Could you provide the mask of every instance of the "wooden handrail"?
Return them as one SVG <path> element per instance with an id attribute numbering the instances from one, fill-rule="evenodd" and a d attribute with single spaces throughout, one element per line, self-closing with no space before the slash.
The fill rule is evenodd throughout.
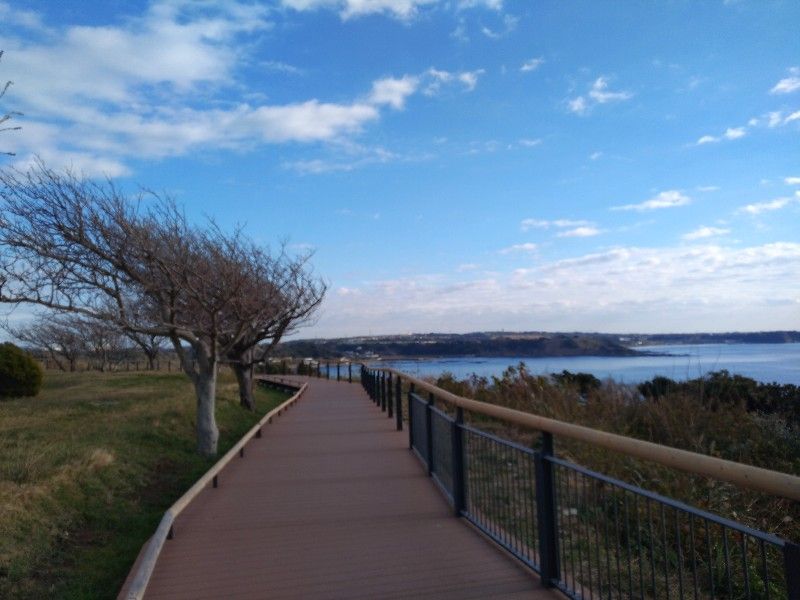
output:
<path id="1" fill-rule="evenodd" d="M 269 412 L 256 424 L 185 493 L 165 512 L 154 535 L 150 538 L 147 548 L 141 557 L 135 574 L 126 595 L 128 600 L 139 600 L 143 598 L 162 548 L 172 529 L 176 519 L 188 505 L 240 451 L 257 433 L 260 429 L 274 417 L 294 403 L 306 390 L 308 383 L 304 383 L 293 396 Z M 261 376 L 257 379 L 267 379 Z"/>
<path id="2" fill-rule="evenodd" d="M 800 501 L 800 478 L 789 474 L 739 463 L 598 430 L 462 397 L 442 389 L 430 383 L 394 369 L 367 366 L 366 368 L 393 374 L 414 385 L 416 389 L 432 393 L 438 398 L 452 405 L 474 413 L 481 414 L 523 427 L 577 440 L 694 474 L 706 476 L 761 492 Z"/>

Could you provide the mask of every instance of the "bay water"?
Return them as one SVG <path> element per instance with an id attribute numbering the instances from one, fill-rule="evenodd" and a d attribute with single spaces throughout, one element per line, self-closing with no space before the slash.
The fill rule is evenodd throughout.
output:
<path id="1" fill-rule="evenodd" d="M 448 371 L 459 379 L 468 377 L 474 373 L 480 376 L 500 376 L 507 367 L 524 362 L 531 373 L 538 374 L 558 373 L 563 370 L 590 373 L 601 379 L 611 378 L 619 382 L 635 384 L 660 375 L 676 380 L 685 380 L 699 377 L 710 371 L 725 370 L 766 383 L 772 382 L 800 385 L 800 343 L 783 344 L 730 344 L 662 345 L 636 348 L 641 356 L 611 357 L 593 357 L 589 356 L 571 357 L 462 357 L 410 360 L 380 361 L 381 366 L 389 366 L 416 376 L 435 376 Z M 647 351 L 669 356 L 648 356 Z"/>

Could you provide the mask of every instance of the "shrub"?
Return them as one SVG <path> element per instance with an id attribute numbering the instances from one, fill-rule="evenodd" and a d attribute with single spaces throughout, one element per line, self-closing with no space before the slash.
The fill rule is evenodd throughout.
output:
<path id="1" fill-rule="evenodd" d="M 41 367 L 30 355 L 11 343 L 2 343 L 0 347 L 0 398 L 8 398 L 30 396 L 36 396 L 41 386 L 43 375 Z"/>

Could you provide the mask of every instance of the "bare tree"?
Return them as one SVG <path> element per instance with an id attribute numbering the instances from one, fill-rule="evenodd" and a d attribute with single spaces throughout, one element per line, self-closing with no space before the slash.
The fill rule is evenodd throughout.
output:
<path id="1" fill-rule="evenodd" d="M 308 265 L 310 255 L 292 258 L 282 250 L 276 258 L 253 250 L 251 254 L 255 285 L 249 301 L 264 308 L 259 313 L 259 319 L 246 324 L 245 330 L 231 346 L 227 356 L 238 382 L 241 405 L 250 410 L 255 410 L 253 394 L 253 367 L 264 362 L 272 349 L 284 335 L 295 330 L 311 318 L 323 299 L 326 289 L 325 283 L 314 277 Z"/>
<path id="2" fill-rule="evenodd" d="M 18 126 L 9 126 L 5 124 L 15 116 L 21 116 L 21 113 L 14 111 L 10 111 L 0 114 L 0 132 L 18 130 L 22 128 Z M 3 98 L 13 82 L 7 80 L 4 84 L 0 85 L 0 99 Z M 4 152 L 0 151 L 0 154 L 3 154 L 12 156 L 15 154 L 11 152 Z M 0 49 L 0 61 L 4 53 L 4 51 Z"/>
<path id="3" fill-rule="evenodd" d="M 147 360 L 149 370 L 155 370 L 158 357 L 163 350 L 166 339 L 162 336 L 150 333 L 141 333 L 137 331 L 124 331 L 123 334 L 139 349 L 143 352 Z"/>
<path id="4" fill-rule="evenodd" d="M 85 353 L 86 349 L 85 341 L 80 332 L 75 330 L 72 325 L 55 315 L 49 314 L 37 317 L 34 321 L 23 327 L 15 328 L 5 325 L 4 329 L 21 342 L 43 352 L 52 359 L 58 368 L 63 371 L 76 371 L 78 359 Z"/>
<path id="5" fill-rule="evenodd" d="M 131 204 L 111 182 L 97 183 L 66 173 L 56 173 L 40 163 L 25 173 L 12 169 L 0 170 L 0 303 L 32 303 L 105 321 L 124 331 L 167 337 L 194 386 L 197 399 L 197 423 L 198 451 L 206 456 L 216 454 L 218 434 L 214 411 L 218 363 L 243 339 L 249 324 L 262 322 L 262 314 L 273 307 L 251 302 L 251 296 L 264 281 L 253 276 L 256 271 L 251 259 L 255 247 L 238 231 L 227 236 L 214 226 L 203 230 L 192 226 L 172 202 L 149 192 Z"/>

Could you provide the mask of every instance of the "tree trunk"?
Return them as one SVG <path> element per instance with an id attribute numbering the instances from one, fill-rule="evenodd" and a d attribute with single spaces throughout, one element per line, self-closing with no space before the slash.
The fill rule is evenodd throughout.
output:
<path id="1" fill-rule="evenodd" d="M 156 359 L 156 355 L 154 354 L 147 354 L 148 364 L 148 370 L 152 371 L 156 370 L 156 367 L 155 363 Z"/>
<path id="2" fill-rule="evenodd" d="M 197 448 L 199 453 L 204 456 L 216 456 L 219 433 L 215 418 L 215 397 L 217 374 L 217 365 L 213 362 L 207 372 L 202 371 L 194 376 L 194 383 L 197 400 Z"/>
<path id="3" fill-rule="evenodd" d="M 255 411 L 255 403 L 253 395 L 253 382 L 252 371 L 249 365 L 234 361 L 231 365 L 235 373 L 239 387 L 240 403 L 241 406 L 251 411 Z"/>

